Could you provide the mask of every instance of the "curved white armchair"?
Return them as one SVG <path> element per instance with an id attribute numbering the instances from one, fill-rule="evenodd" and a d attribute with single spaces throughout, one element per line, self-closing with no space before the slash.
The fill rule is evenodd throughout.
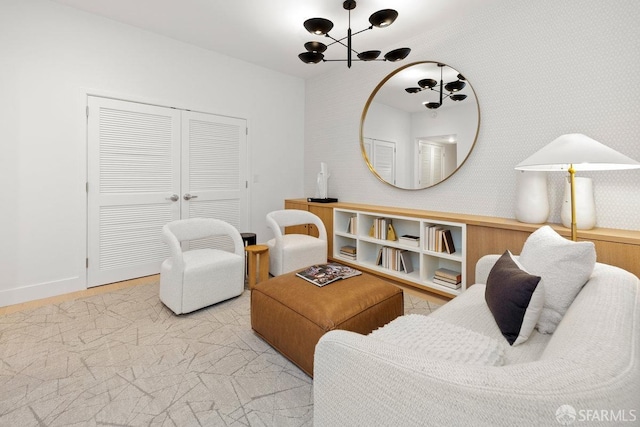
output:
<path id="1" fill-rule="evenodd" d="M 193 218 L 170 222 L 162 228 L 164 242 L 169 246 L 171 256 L 162 263 L 160 283 L 160 300 L 176 314 L 187 313 L 239 295 L 244 291 L 244 245 L 240 234 L 237 229 L 230 224 L 221 220 L 206 218 Z M 212 237 L 219 239 L 222 235 L 233 241 L 233 253 L 225 250 L 208 248 L 183 251 L 180 243 L 187 241 Z"/>
<path id="2" fill-rule="evenodd" d="M 267 242 L 269 248 L 270 266 L 270 272 L 274 277 L 315 264 L 327 263 L 327 232 L 322 220 L 317 216 L 307 211 L 291 209 L 270 212 L 266 217 L 267 225 L 273 232 L 275 237 Z M 300 234 L 284 234 L 284 227 L 304 224 L 312 224 L 316 226 L 319 233 L 318 237 Z"/>

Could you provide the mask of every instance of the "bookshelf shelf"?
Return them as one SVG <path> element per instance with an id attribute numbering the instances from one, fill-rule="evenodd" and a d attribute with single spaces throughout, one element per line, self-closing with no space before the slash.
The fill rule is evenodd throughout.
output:
<path id="1" fill-rule="evenodd" d="M 465 258 L 466 234 L 466 225 L 462 223 L 396 215 L 382 215 L 376 212 L 334 208 L 333 258 L 404 282 L 454 297 L 466 289 L 466 262 Z M 460 287 L 456 289 L 433 282 L 435 271 L 442 268 L 460 272 L 462 278 Z M 371 237 L 375 230 L 385 229 L 388 236 L 394 234 L 389 232 L 388 223 L 392 226 L 396 239 L 392 240 L 383 239 L 379 230 L 378 237 Z M 355 259 L 343 256 L 340 249 L 346 246 L 356 247 Z M 455 252 L 448 253 L 443 238 L 446 229 L 450 235 L 449 245 L 455 246 Z M 432 236 L 431 240 L 436 239 L 441 240 L 436 246 L 429 247 L 429 237 L 430 227 Z"/>
<path id="2" fill-rule="evenodd" d="M 460 241 L 454 240 L 456 254 L 464 253 L 464 259 L 460 259 L 461 264 L 467 266 L 464 277 L 467 287 L 475 283 L 475 263 L 485 254 L 501 254 L 507 249 L 516 254 L 521 252 L 524 243 L 530 234 L 539 228 L 541 224 L 525 224 L 514 219 L 398 207 L 345 202 L 329 203 L 317 203 L 309 202 L 305 199 L 287 199 L 285 203 L 285 209 L 299 209 L 309 211 L 319 216 L 326 226 L 328 235 L 328 258 L 333 258 L 338 251 L 333 247 L 335 235 L 352 238 L 352 242 L 358 240 L 356 233 L 346 234 L 349 217 L 344 218 L 345 224 L 334 224 L 334 210 L 346 211 L 355 216 L 360 212 L 368 212 L 381 216 L 386 215 L 401 216 L 420 223 L 450 223 L 467 225 L 459 237 Z M 599 262 L 622 268 L 640 277 L 640 230 L 628 230 L 597 227 L 591 230 L 579 230 L 578 239 L 582 241 L 591 241 L 595 244 Z M 415 281 L 396 279 L 402 283 L 420 289 L 425 289 L 451 296 L 450 292 L 439 292 L 439 288 L 422 284 L 418 285 Z M 559 224 L 548 223 L 552 228 L 564 237 L 570 238 L 571 230 Z M 318 235 L 314 227 L 303 228 L 302 234 Z M 388 274 L 370 270 L 375 274 L 384 277 Z M 439 256 L 426 251 L 429 255 Z M 439 255 L 446 260 L 446 255 Z"/>

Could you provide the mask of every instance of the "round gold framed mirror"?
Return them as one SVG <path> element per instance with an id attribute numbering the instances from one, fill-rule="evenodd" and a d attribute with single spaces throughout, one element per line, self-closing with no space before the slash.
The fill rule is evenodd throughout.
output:
<path id="1" fill-rule="evenodd" d="M 385 77 L 372 92 L 363 110 L 360 129 L 360 143 L 363 157 L 371 172 L 380 180 L 397 188 L 417 190 L 434 186 L 450 177 L 463 165 L 475 145 L 480 123 L 480 110 L 475 91 L 462 73 L 445 64 L 431 61 L 423 61 L 405 65 Z"/>

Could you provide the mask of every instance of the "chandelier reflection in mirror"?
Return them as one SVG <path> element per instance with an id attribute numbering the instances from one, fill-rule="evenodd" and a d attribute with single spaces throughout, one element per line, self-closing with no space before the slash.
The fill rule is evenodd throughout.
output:
<path id="1" fill-rule="evenodd" d="M 356 5 L 356 0 L 347 0 L 343 2 L 343 8 L 349 12 L 349 23 L 347 32 L 347 36 L 339 39 L 332 37 L 329 33 L 333 27 L 333 23 L 329 20 L 324 18 L 312 18 L 305 21 L 303 25 L 311 34 L 318 35 L 322 35 L 334 41 L 328 44 L 315 41 L 306 42 L 304 46 L 307 51 L 297 55 L 301 60 L 307 64 L 332 61 L 346 61 L 348 68 L 351 68 L 352 61 L 399 61 L 407 57 L 411 51 L 410 48 L 400 48 L 392 50 L 385 54 L 383 58 L 379 58 L 381 51 L 377 50 L 372 50 L 361 52 L 356 51 L 352 46 L 352 37 L 365 31 L 373 29 L 373 27 L 384 28 L 392 24 L 398 16 L 398 12 L 391 9 L 386 9 L 380 10 L 372 14 L 369 18 L 370 26 L 360 31 L 352 33 L 350 16 L 351 10 L 355 9 Z M 324 53 L 328 47 L 335 44 L 339 44 L 347 48 L 347 59 L 324 59 Z M 357 59 L 352 58 L 352 53 L 356 53 Z"/>
<path id="2" fill-rule="evenodd" d="M 466 86 L 465 79 L 461 73 L 456 76 L 458 80 L 450 82 L 446 84 L 443 83 L 442 71 L 445 64 L 437 63 L 441 73 L 439 85 L 435 79 L 427 78 L 418 81 L 418 87 L 410 87 L 405 89 L 408 93 L 412 94 L 420 92 L 424 90 L 439 91 L 439 102 L 423 102 L 424 106 L 429 109 L 438 109 L 442 104 L 444 99 L 448 98 L 454 101 L 461 101 L 466 99 L 467 95 L 455 93 L 461 90 Z M 443 88 L 450 93 L 444 94 L 443 92 Z"/>

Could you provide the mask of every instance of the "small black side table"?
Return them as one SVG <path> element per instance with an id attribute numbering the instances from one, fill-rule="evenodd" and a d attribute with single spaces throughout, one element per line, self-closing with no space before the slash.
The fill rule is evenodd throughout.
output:
<path id="1" fill-rule="evenodd" d="M 257 241 L 257 238 L 255 233 L 245 232 L 246 233 L 241 233 L 241 236 L 245 247 L 249 246 L 256 245 Z M 245 251 L 245 275 L 248 274 L 248 263 L 246 253 Z"/>

